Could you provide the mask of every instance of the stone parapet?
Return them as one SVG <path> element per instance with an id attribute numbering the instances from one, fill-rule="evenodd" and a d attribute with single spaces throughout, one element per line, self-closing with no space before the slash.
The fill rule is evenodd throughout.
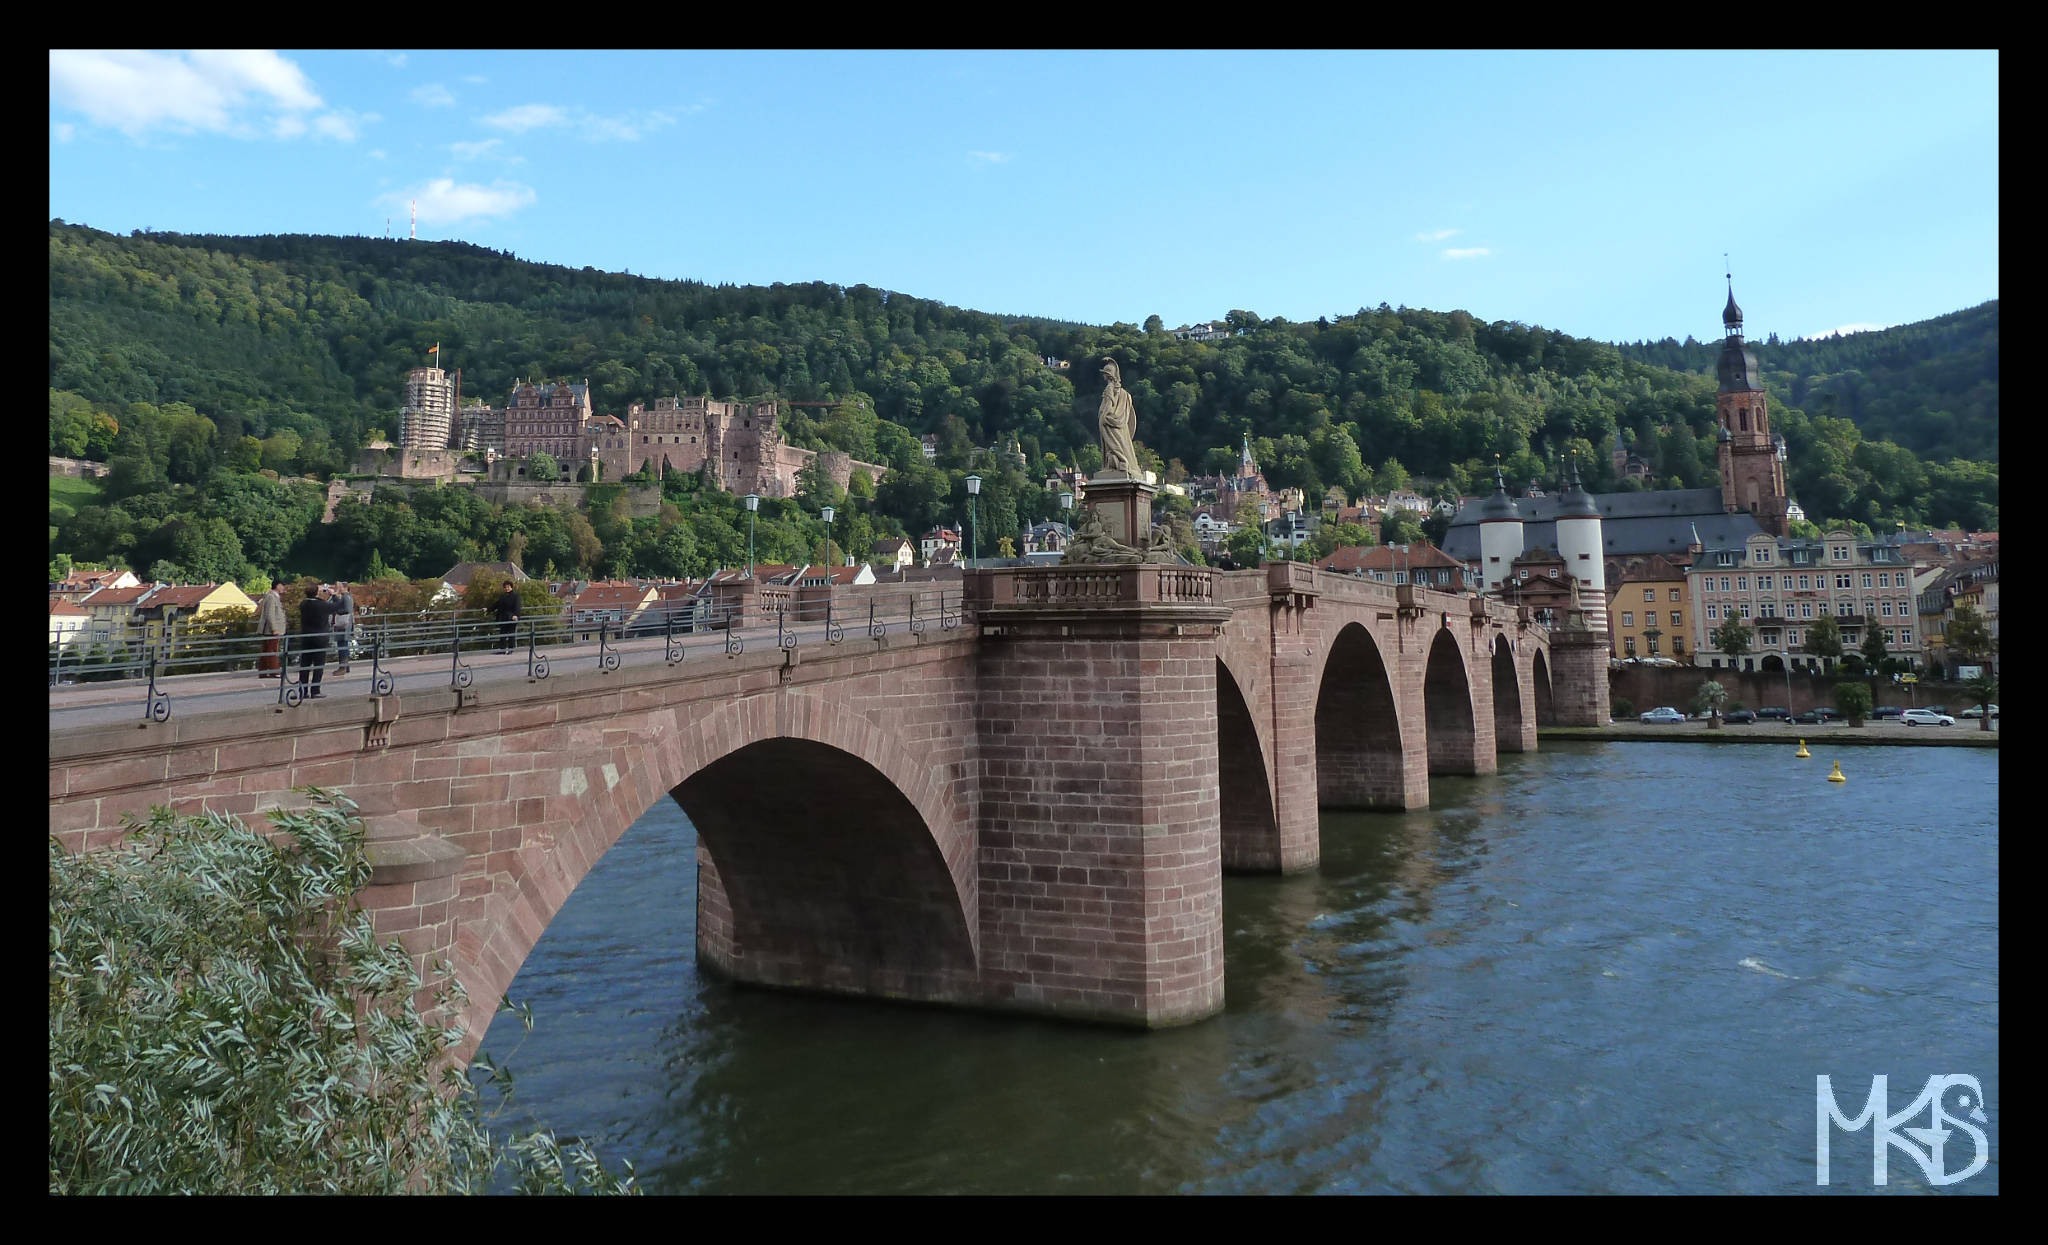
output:
<path id="1" fill-rule="evenodd" d="M 1213 606 L 1215 601 L 1211 574 L 1207 569 L 1156 564 L 1001 568 L 969 571 L 964 579 L 966 607 L 978 614 L 1015 608 L 1069 607 L 1094 608 L 1141 605 L 1176 605 Z"/>

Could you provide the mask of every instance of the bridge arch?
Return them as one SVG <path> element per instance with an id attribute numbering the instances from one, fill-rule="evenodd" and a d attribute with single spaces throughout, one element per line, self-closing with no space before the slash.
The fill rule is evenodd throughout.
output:
<path id="1" fill-rule="evenodd" d="M 1424 721 L 1426 730 L 1429 774 L 1474 774 L 1480 772 L 1480 757 L 1472 681 L 1467 671 L 1463 649 L 1448 627 L 1437 630 L 1428 647 L 1423 686 Z"/>
<path id="2" fill-rule="evenodd" d="M 571 892 L 622 833 L 659 798 L 674 798 L 698 828 L 699 962 L 729 978 L 770 985 L 905 998 L 935 997 L 976 975 L 978 906 L 972 827 L 928 766 L 867 719 L 816 697 L 785 693 L 726 703 L 678 729 L 657 730 L 618 777 L 571 764 L 562 771 L 564 791 L 580 787 L 573 798 L 549 799 L 544 824 L 524 823 L 509 893 L 481 923 L 482 943 L 457 969 L 471 996 L 468 1049 L 480 1043 L 494 1005 Z"/>
<path id="3" fill-rule="evenodd" d="M 1219 654 L 1216 665 L 1218 748 L 1218 777 L 1222 867 L 1232 870 L 1261 870 L 1279 867 L 1280 847 L 1267 744 L 1259 727 L 1260 720 L 1229 662 Z"/>
<path id="4" fill-rule="evenodd" d="M 1371 630 L 1354 621 L 1344 626 L 1327 649 L 1315 706 L 1315 747 L 1318 805 L 1339 808 L 1400 809 L 1422 807 L 1428 803 L 1427 773 L 1408 753 L 1396 692 L 1397 682 Z"/>
<path id="5" fill-rule="evenodd" d="M 1521 683 L 1511 641 L 1504 635 L 1496 635 L 1490 657 L 1495 743 L 1497 751 L 1524 751 L 1526 746 L 1524 730 L 1527 712 L 1524 704 Z"/>
<path id="6" fill-rule="evenodd" d="M 1530 664 L 1533 708 L 1538 726 L 1554 726 L 1558 724 L 1553 701 L 1549 664 L 1544 650 L 1538 645 L 1532 655 Z"/>

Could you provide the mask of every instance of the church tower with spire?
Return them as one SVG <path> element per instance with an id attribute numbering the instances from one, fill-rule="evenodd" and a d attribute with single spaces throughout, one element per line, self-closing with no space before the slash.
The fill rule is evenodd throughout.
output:
<path id="1" fill-rule="evenodd" d="M 1743 313 L 1733 297 L 1731 274 L 1728 298 L 1723 314 L 1725 337 L 1717 365 L 1719 388 L 1717 396 L 1717 452 L 1724 512 L 1752 514 L 1763 531 L 1782 537 L 1788 534 L 1783 438 L 1773 438 L 1769 430 L 1766 396 L 1756 356 L 1743 339 Z"/>

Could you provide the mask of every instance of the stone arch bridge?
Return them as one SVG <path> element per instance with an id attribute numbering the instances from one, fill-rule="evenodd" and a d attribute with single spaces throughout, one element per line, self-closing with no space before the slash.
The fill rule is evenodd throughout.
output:
<path id="1" fill-rule="evenodd" d="M 1500 752 L 1534 749 L 1537 723 L 1604 720 L 1605 637 L 1576 628 L 1550 632 L 1499 602 L 1329 575 L 1295 563 L 1236 573 L 1158 566 L 981 570 L 966 574 L 967 624 L 953 630 L 692 660 L 632 681 L 597 670 L 528 683 L 187 716 L 121 728 L 52 728 L 49 760 L 51 833 L 70 851 L 117 841 L 123 818 L 158 804 L 247 815 L 300 802 L 299 785 L 339 788 L 368 820 L 375 871 L 363 899 L 381 935 L 399 937 L 420 963 L 449 959 L 473 1000 L 465 1058 L 475 1051 L 500 996 L 569 894 L 622 832 L 659 799 L 674 798 L 699 829 L 697 955 L 713 971 L 742 982 L 1160 1026 L 1200 1019 L 1223 1007 L 1221 871 L 1304 871 L 1318 864 L 1318 807 L 1411 808 L 1427 804 L 1431 775 L 1491 773 Z"/>

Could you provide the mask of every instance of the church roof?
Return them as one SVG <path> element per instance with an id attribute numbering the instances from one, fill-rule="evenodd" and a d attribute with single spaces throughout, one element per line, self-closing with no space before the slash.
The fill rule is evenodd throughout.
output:
<path id="1" fill-rule="evenodd" d="M 1681 553 L 1690 546 L 1694 524 L 1707 547 L 1738 546 L 1761 530 L 1754 515 L 1724 513 L 1719 488 L 1593 494 L 1591 498 L 1602 520 L 1602 551 L 1607 557 L 1654 553 Z M 1563 498 L 1522 499 L 1521 503 L 1525 548 L 1556 545 L 1555 523 Z M 1466 562 L 1480 558 L 1478 507 L 1467 505 L 1451 520 L 1443 545 L 1444 551 Z"/>

